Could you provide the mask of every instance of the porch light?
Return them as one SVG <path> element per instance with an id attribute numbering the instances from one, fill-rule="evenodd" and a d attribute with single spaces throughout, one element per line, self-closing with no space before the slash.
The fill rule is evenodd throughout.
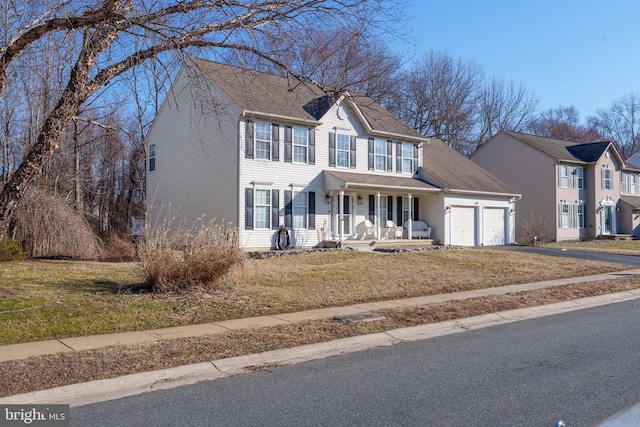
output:
<path id="1" fill-rule="evenodd" d="M 326 204 L 330 204 L 331 202 L 331 197 L 330 195 L 326 195 L 325 200 Z"/>
<path id="2" fill-rule="evenodd" d="M 360 206 L 361 205 L 364 203 L 363 197 L 362 199 L 362 196 L 358 195 L 357 202 Z"/>

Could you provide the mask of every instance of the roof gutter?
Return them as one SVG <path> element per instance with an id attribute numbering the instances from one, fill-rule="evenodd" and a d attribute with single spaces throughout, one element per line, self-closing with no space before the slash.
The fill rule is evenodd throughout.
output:
<path id="1" fill-rule="evenodd" d="M 490 192 L 485 191 L 463 190 L 450 189 L 446 189 L 445 192 L 457 194 L 473 194 L 482 195 L 501 196 L 505 196 L 516 197 L 518 201 L 522 198 L 522 194 L 512 193 Z"/>
<path id="2" fill-rule="evenodd" d="M 312 119 L 308 119 L 296 118 L 288 116 L 280 115 L 251 110 L 243 110 L 242 117 L 247 118 L 257 118 L 272 119 L 280 121 L 290 122 L 302 124 L 317 127 L 323 123 Z"/>

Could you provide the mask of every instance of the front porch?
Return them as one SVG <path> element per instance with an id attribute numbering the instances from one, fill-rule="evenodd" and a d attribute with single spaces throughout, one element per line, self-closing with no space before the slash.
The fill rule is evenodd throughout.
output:
<path id="1" fill-rule="evenodd" d="M 389 240 L 346 240 L 341 242 L 336 240 L 325 240 L 321 242 L 321 247 L 328 248 L 335 248 L 339 247 L 343 248 L 350 248 L 356 250 L 366 251 L 378 248 L 403 247 L 419 247 L 439 245 L 439 241 L 432 239 L 393 239 Z"/>

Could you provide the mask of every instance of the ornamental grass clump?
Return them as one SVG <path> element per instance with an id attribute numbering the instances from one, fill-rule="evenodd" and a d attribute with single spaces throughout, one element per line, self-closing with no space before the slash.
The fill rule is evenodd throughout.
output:
<path id="1" fill-rule="evenodd" d="M 229 272 L 244 265 L 246 254 L 238 245 L 237 228 L 212 222 L 206 223 L 200 222 L 189 231 L 182 227 L 172 230 L 169 226 L 157 228 L 140 243 L 138 253 L 146 284 L 152 292 L 170 293 L 214 292 L 224 289 L 224 280 Z"/>

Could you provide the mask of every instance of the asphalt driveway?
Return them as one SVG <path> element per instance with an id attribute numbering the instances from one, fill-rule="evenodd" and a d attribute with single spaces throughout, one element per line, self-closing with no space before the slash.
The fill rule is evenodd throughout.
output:
<path id="1" fill-rule="evenodd" d="M 507 246 L 492 246 L 491 249 L 495 249 L 531 253 L 550 256 L 556 256 L 572 258 L 583 260 L 622 264 L 635 267 L 640 267 L 640 257 L 635 256 L 596 252 L 566 249 L 543 247 L 520 246 L 511 245 Z"/>

